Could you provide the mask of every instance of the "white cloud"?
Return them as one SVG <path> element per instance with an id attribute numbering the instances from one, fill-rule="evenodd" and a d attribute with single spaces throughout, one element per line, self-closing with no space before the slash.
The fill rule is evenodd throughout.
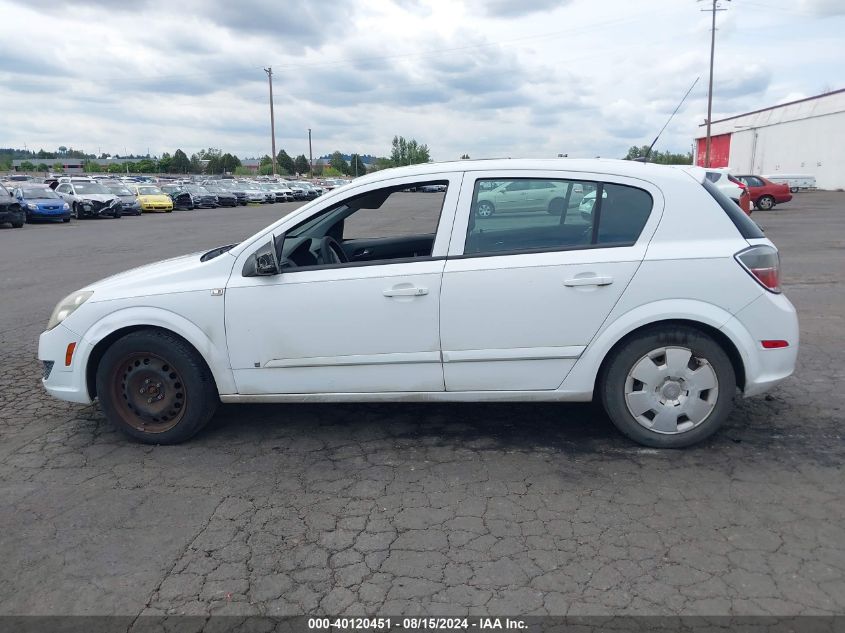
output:
<path id="1" fill-rule="evenodd" d="M 702 78 L 657 147 L 685 152 L 705 113 L 710 26 L 697 5 L 668 0 L 652 0 L 647 7 L 627 0 L 487 2 L 479 0 L 361 0 L 354 4 L 244 0 L 234 5 L 222 0 L 147 0 L 126 6 L 101 0 L 83 0 L 66 10 L 44 0 L 0 0 L 5 25 L 0 47 L 0 94 L 5 146 L 53 149 L 59 145 L 110 153 L 193 151 L 212 145 L 245 156 L 269 152 L 266 65 L 274 68 L 277 144 L 292 154 L 307 152 L 307 129 L 312 127 L 317 155 L 337 149 L 385 155 L 394 134 L 410 135 L 431 146 L 434 158 L 498 156 L 622 156 L 630 145 L 649 143 L 696 76 Z M 800 17 L 798 9 L 766 12 L 736 2 L 719 18 L 713 117 L 772 105 L 794 94 L 814 94 L 820 86 L 841 87 L 845 53 L 840 45 L 841 19 Z M 841 2 L 802 0 L 801 10 L 831 17 Z"/>

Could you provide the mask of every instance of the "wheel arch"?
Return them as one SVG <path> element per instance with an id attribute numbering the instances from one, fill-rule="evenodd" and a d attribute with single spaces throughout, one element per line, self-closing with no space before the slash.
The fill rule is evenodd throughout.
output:
<path id="1" fill-rule="evenodd" d="M 597 372 L 594 385 L 594 393 L 604 379 L 604 375 L 610 362 L 619 349 L 634 338 L 646 332 L 673 326 L 684 326 L 697 330 L 715 340 L 728 356 L 736 377 L 737 387 L 744 390 L 745 382 L 745 366 L 741 355 L 735 343 L 721 330 L 711 325 L 696 320 L 674 318 L 654 321 L 640 326 L 624 335 L 606 352 Z"/>
<path id="2" fill-rule="evenodd" d="M 236 392 L 235 384 L 225 348 L 221 351 L 212 341 L 205 332 L 188 320 L 169 312 L 165 316 L 157 313 L 133 314 L 134 310 L 123 310 L 110 315 L 95 324 L 84 336 L 90 350 L 84 360 L 86 389 L 92 400 L 96 395 L 96 371 L 105 351 L 117 340 L 130 333 L 142 330 L 154 330 L 166 332 L 183 340 L 197 352 L 206 364 L 214 379 L 219 394 L 228 394 Z"/>
<path id="3" fill-rule="evenodd" d="M 682 325 L 695 328 L 710 336 L 722 346 L 732 363 L 740 390 L 745 388 L 748 363 L 754 361 L 742 351 L 747 334 L 736 330 L 735 326 L 725 327 L 735 321 L 732 314 L 725 309 L 711 303 L 692 299 L 673 299 L 647 303 L 622 314 L 611 317 L 588 345 L 559 388 L 571 394 L 576 394 L 587 400 L 595 396 L 609 360 L 618 348 L 633 337 L 648 329 L 676 325 Z"/>

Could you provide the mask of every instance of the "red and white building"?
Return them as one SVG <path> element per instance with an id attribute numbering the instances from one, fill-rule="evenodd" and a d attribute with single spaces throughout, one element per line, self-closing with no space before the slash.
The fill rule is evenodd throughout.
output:
<path id="1" fill-rule="evenodd" d="M 735 173 L 774 175 L 779 173 L 812 175 L 819 189 L 845 189 L 845 89 L 835 91 L 714 121 L 711 126 L 710 167 L 728 167 Z M 696 165 L 704 165 L 706 137 L 706 126 L 702 124 L 696 139 Z"/>

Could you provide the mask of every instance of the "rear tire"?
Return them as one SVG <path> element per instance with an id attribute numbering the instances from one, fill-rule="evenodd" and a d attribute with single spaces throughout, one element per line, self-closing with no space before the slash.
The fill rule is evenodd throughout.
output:
<path id="1" fill-rule="evenodd" d="M 103 412 L 118 430 L 144 443 L 157 444 L 176 444 L 191 438 L 207 424 L 220 402 L 213 376 L 204 360 L 194 348 L 182 339 L 168 332 L 157 330 L 139 330 L 120 338 L 108 348 L 97 367 L 96 378 L 97 393 Z"/>
<path id="2" fill-rule="evenodd" d="M 763 195 L 757 202 L 757 208 L 761 210 L 768 210 L 772 209 L 775 205 L 775 201 L 773 197 L 768 195 Z"/>
<path id="3" fill-rule="evenodd" d="M 494 206 L 491 202 L 483 200 L 478 203 L 476 207 L 476 215 L 479 217 L 490 217 L 494 214 L 495 210 Z"/>
<path id="4" fill-rule="evenodd" d="M 713 338 L 690 326 L 669 325 L 646 329 L 625 342 L 613 355 L 603 373 L 600 385 L 602 403 L 613 424 L 626 436 L 642 445 L 658 448 L 681 448 L 699 442 L 714 434 L 731 412 L 736 388 L 735 371 L 725 351 Z"/>

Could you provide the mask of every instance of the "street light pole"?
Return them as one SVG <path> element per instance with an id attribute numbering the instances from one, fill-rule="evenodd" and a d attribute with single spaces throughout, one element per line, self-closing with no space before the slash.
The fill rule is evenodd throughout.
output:
<path id="1" fill-rule="evenodd" d="M 308 130 L 309 155 L 309 179 L 313 179 L 313 155 L 312 148 L 311 131 L 311 127 Z"/>
<path id="2" fill-rule="evenodd" d="M 273 176 L 275 177 L 277 173 L 277 161 L 275 145 L 274 105 L 273 100 L 272 70 L 272 67 L 264 68 L 264 70 L 268 76 L 269 87 L 270 107 L 271 133 L 272 165 Z"/>

